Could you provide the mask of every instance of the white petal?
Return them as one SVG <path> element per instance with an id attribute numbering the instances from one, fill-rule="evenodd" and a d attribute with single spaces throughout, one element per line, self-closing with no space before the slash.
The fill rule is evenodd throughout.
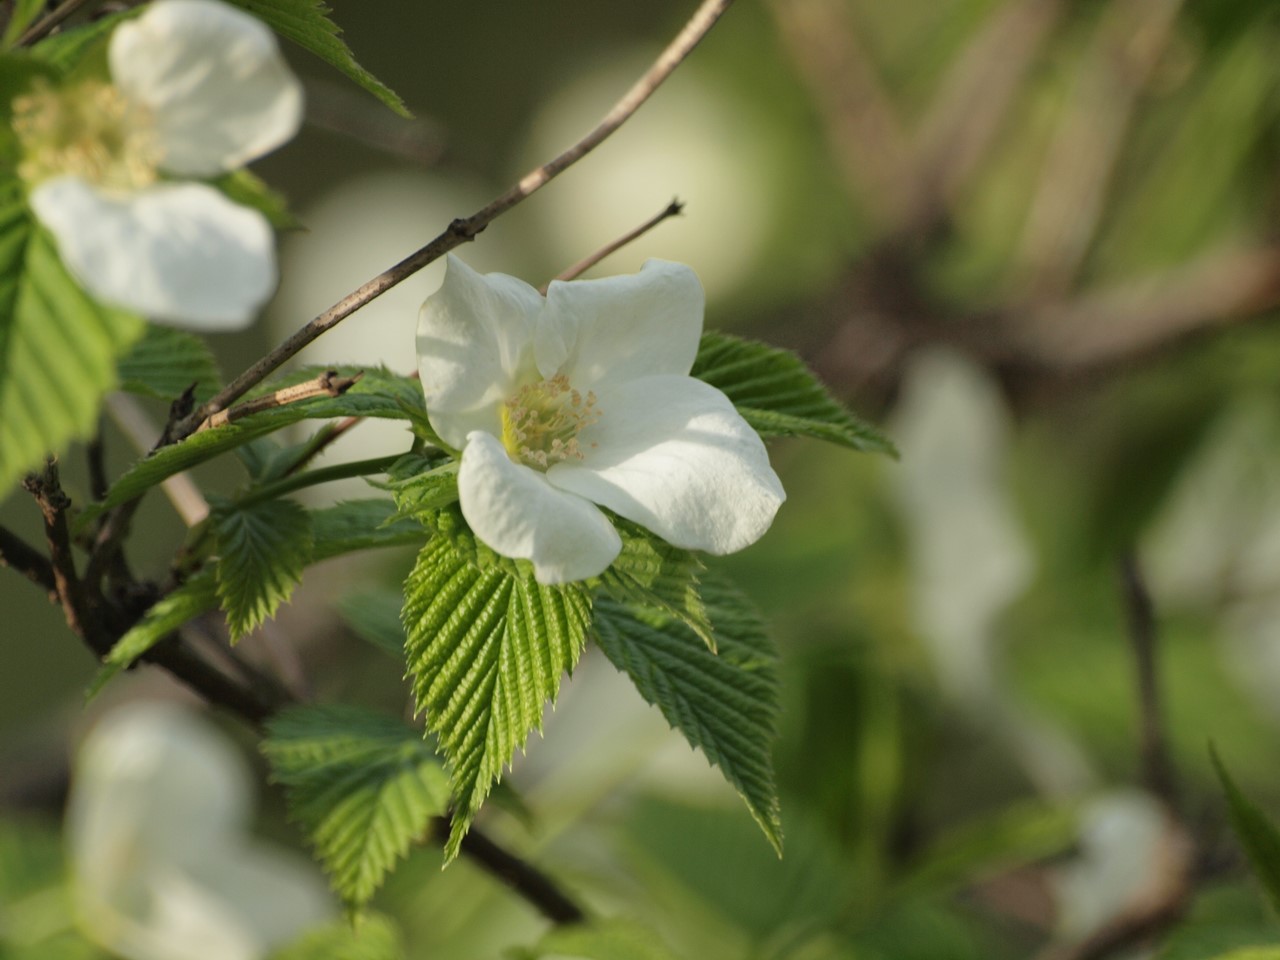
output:
<path id="1" fill-rule="evenodd" d="M 467 437 L 458 476 L 462 513 L 478 538 L 502 556 L 532 561 L 538 583 L 551 584 L 579 580 L 602 573 L 621 551 L 621 540 L 610 522 L 597 507 L 578 496 L 553 488 L 539 472 L 510 460 L 499 440 L 478 430 Z"/>
<path id="2" fill-rule="evenodd" d="M 235 169 L 289 141 L 301 126 L 303 106 L 302 87 L 285 62 L 271 31 L 254 17 L 218 0 L 159 0 L 140 17 L 117 26 L 109 45 L 109 64 L 113 80 L 126 97 L 150 109 L 165 153 L 160 166 L 172 173 L 204 177 Z"/>
<path id="3" fill-rule="evenodd" d="M 473 429 L 501 435 L 499 408 L 503 401 L 514 393 L 522 380 L 536 379 L 529 347 L 533 322 L 544 302 L 536 290 L 521 280 L 501 274 L 480 275 L 454 256 L 448 257 L 444 284 L 421 307 L 417 336 L 418 367 L 431 423 L 446 442 L 459 449 Z"/>
<path id="4" fill-rule="evenodd" d="M 538 320 L 535 345 L 538 368 L 546 379 L 563 371 L 577 389 L 593 389 L 605 379 L 614 384 L 656 374 L 688 375 L 696 356 L 702 330 L 705 298 L 701 284 L 692 268 L 676 263 L 649 259 L 637 274 L 595 280 L 567 282 L 553 281 L 548 288 L 546 308 Z"/>
<path id="5" fill-rule="evenodd" d="M 31 204 L 40 222 L 52 232 L 64 264 L 92 296 L 106 303 L 194 329 L 209 331 L 240 329 L 250 322 L 276 285 L 274 239 L 268 222 L 256 211 L 233 203 L 216 190 L 201 184 L 158 184 L 143 191 L 119 197 L 102 193 L 76 177 L 61 177 L 41 183 L 31 194 Z"/>
<path id="6" fill-rule="evenodd" d="M 786 496 L 761 440 L 721 392 L 702 382 L 685 376 L 655 376 L 616 385 L 604 384 L 595 387 L 601 419 L 579 436 L 586 460 L 561 462 L 551 467 L 546 476 L 553 485 L 587 498 L 651 530 L 676 546 L 721 554 L 737 551 L 758 540 L 766 531 Z"/>

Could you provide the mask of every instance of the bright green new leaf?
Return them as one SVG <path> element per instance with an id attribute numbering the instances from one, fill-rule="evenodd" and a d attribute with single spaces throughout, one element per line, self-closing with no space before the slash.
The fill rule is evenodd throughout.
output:
<path id="1" fill-rule="evenodd" d="M 1257 876 L 1275 908 L 1280 909 L 1280 831 L 1238 788 L 1215 750 L 1211 748 L 1211 758 L 1227 798 L 1232 826 L 1246 853 Z"/>
<path id="2" fill-rule="evenodd" d="M 775 734 L 778 709 L 778 683 L 774 647 L 747 598 L 721 576 L 705 576 L 702 593 L 718 650 L 713 653 L 689 627 L 664 612 L 597 597 L 594 607 L 593 630 L 597 643 L 617 668 L 628 675 L 646 701 L 659 707 L 667 721 L 718 767 L 738 792 L 771 843 L 781 853 L 781 822 L 770 751 Z"/>
<path id="3" fill-rule="evenodd" d="M 217 590 L 220 603 L 226 615 L 232 643 L 236 643 L 260 624 L 274 615 L 279 606 L 288 599 L 313 555 L 314 537 L 311 516 L 305 508 L 291 500 L 271 500 L 243 505 L 223 501 L 215 505 L 212 517 L 217 555 Z"/>
<path id="4" fill-rule="evenodd" d="M 696 554 L 673 546 L 638 525 L 614 516 L 613 521 L 622 539 L 622 551 L 614 562 L 601 576 L 601 585 L 615 600 L 657 608 L 689 626 L 714 652 L 715 641 L 705 608 L 698 591 L 699 575 L 706 568 Z"/>
<path id="5" fill-rule="evenodd" d="M 322 0 L 231 0 L 236 4 L 261 19 L 281 35 L 293 41 L 337 69 L 402 117 L 412 117 L 400 98 L 391 90 L 358 64 L 348 46 L 341 38 L 341 30 L 329 17 L 329 9 Z"/>
<path id="6" fill-rule="evenodd" d="M 273 779 L 284 786 L 291 818 L 301 826 L 330 877 L 334 889 L 354 911 L 363 908 L 413 842 L 425 837 L 433 818 L 444 814 L 450 803 L 449 779 L 419 732 L 392 718 L 350 706 L 289 708 L 268 723 L 268 735 L 261 748 L 271 766 Z"/>
<path id="7" fill-rule="evenodd" d="M 0 412 L 0 496 L 4 495 L 23 473 L 38 467 L 48 453 L 60 453 L 71 440 L 89 434 L 96 425 L 102 396 L 116 385 L 116 358 L 143 330 L 142 321 L 135 316 L 102 307 L 87 297 L 66 273 L 48 236 L 31 225 L 17 179 L 0 181 Z"/>
<path id="8" fill-rule="evenodd" d="M 703 335 L 691 375 L 716 387 L 726 394 L 746 420 L 763 436 L 808 436 L 862 451 L 896 454 L 893 444 L 873 427 L 859 420 L 835 400 L 799 357 L 788 351 L 717 332 L 708 332 Z"/>
<path id="9" fill-rule="evenodd" d="M 307 932 L 295 943 L 270 955 L 269 960 L 403 960 L 405 953 L 399 932 L 392 922 L 382 915 L 363 916 L 355 925 L 340 921 Z"/>
<path id="10" fill-rule="evenodd" d="M 536 583 L 531 572 L 515 572 L 506 564 L 475 565 L 456 544 L 463 536 L 455 531 L 454 537 L 436 536 L 422 549 L 405 585 L 406 658 L 418 709 L 426 714 L 428 728 L 436 733 L 450 770 L 456 801 L 453 824 L 445 855 L 452 861 L 470 824 L 493 785 L 532 731 L 540 728 L 545 704 L 555 701 L 562 675 L 577 663 L 592 611 L 589 594 L 577 583 L 554 588 Z"/>
<path id="11" fill-rule="evenodd" d="M 615 918 L 554 928 L 532 948 L 513 951 L 512 956 L 518 960 L 540 960 L 545 957 L 581 958 L 581 960 L 676 960 L 676 955 L 671 952 L 653 930 L 635 922 Z"/>
<path id="12" fill-rule="evenodd" d="M 87 696 L 92 698 L 113 678 L 171 633 L 192 619 L 216 608 L 218 604 L 218 596 L 214 577 L 208 570 L 197 575 L 155 603 L 130 630 L 123 635 L 104 658 L 104 666 L 91 682 Z"/>
<path id="13" fill-rule="evenodd" d="M 216 359 L 206 343 L 199 336 L 169 327 L 148 324 L 144 334 L 120 360 L 118 366 L 121 389 L 142 395 L 172 401 L 194 384 L 194 396 L 198 403 L 213 395 L 221 383 Z"/>

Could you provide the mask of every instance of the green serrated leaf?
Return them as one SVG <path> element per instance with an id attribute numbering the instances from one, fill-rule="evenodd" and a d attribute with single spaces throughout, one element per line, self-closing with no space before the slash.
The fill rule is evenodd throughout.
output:
<path id="1" fill-rule="evenodd" d="M 428 729 L 436 733 L 448 764 L 456 799 L 452 830 L 446 846 L 447 861 L 456 857 L 467 828 L 497 779 L 533 730 L 540 729 L 544 706 L 557 698 L 561 676 L 576 665 L 590 620 L 591 599 L 580 583 L 556 587 L 539 585 L 529 572 L 514 573 L 504 565 L 475 566 L 448 536 L 436 536 L 422 549 L 405 585 L 405 604 L 402 618 L 406 631 L 406 659 L 418 710 L 426 714 Z"/>
<path id="2" fill-rule="evenodd" d="M 400 618 L 403 601 L 402 591 L 385 588 L 372 588 L 348 594 L 339 601 L 338 609 L 344 620 L 358 636 L 390 655 L 396 661 L 402 661 L 404 656 L 405 631 Z"/>
<path id="3" fill-rule="evenodd" d="M 295 707 L 276 716 L 268 723 L 268 736 L 261 748 L 271 767 L 273 779 L 284 786 L 291 819 L 300 824 L 328 874 L 334 889 L 354 911 L 363 907 L 414 842 L 426 835 L 432 819 L 445 813 L 450 803 L 449 779 L 419 732 L 392 718 L 351 706 Z"/>
<path id="4" fill-rule="evenodd" d="M 365 377 L 339 397 L 321 397 L 263 411 L 222 426 L 196 433 L 180 443 L 165 447 L 138 462 L 116 481 L 103 501 L 86 509 L 77 520 L 77 529 L 83 529 L 105 510 L 138 496 L 169 477 L 301 420 L 356 416 L 393 419 L 405 419 L 399 400 L 404 396 L 404 378 L 382 371 L 368 371 Z"/>
<path id="5" fill-rule="evenodd" d="M 581 958 L 581 960 L 676 960 L 675 954 L 670 951 L 652 929 L 629 920 L 613 918 L 553 929 L 532 948 L 513 950 L 513 956 L 519 960 L 540 960 L 545 957 Z"/>
<path id="6" fill-rule="evenodd" d="M 247 170 L 241 169 L 211 180 L 211 184 L 235 202 L 260 212 L 277 231 L 295 231 L 303 229 L 303 225 L 290 211 L 285 197 L 270 187 L 259 177 Z"/>
<path id="7" fill-rule="evenodd" d="M 631 678 L 644 700 L 657 706 L 674 729 L 678 730 L 716 766 L 733 785 L 780 856 L 782 843 L 780 815 L 770 751 L 776 730 L 778 687 L 775 650 L 749 600 L 720 575 L 705 575 L 702 592 L 718 650 L 713 654 L 689 627 L 662 611 L 597 597 L 594 608 L 593 631 L 597 643 L 615 666 Z"/>
<path id="8" fill-rule="evenodd" d="M 442 508 L 457 502 L 459 496 L 457 480 L 458 461 L 449 461 L 442 464 L 439 456 L 420 453 L 411 453 L 403 457 L 388 470 L 387 481 L 382 483 L 371 481 L 373 485 L 392 492 L 399 517 L 416 518 L 428 522 Z"/>
<path id="9" fill-rule="evenodd" d="M 361 916 L 355 924 L 339 921 L 309 931 L 293 944 L 270 955 L 269 960 L 403 960 L 405 954 L 400 934 L 393 922 L 381 915 Z"/>
<path id="10" fill-rule="evenodd" d="M 116 359 L 143 331 L 142 321 L 135 316 L 100 306 L 86 296 L 64 270 L 50 238 L 31 224 L 17 180 L 0 180 L 0 411 L 0 496 L 4 495 L 22 474 L 38 466 L 48 453 L 60 453 L 71 440 L 87 435 L 96 425 L 101 398 L 116 385 Z"/>
<path id="11" fill-rule="evenodd" d="M 143 335 L 119 361 L 118 368 L 121 389 L 131 392 L 164 400 L 173 400 L 194 384 L 196 402 L 201 402 L 214 394 L 221 383 L 216 359 L 206 343 L 196 335 L 169 327 L 148 324 Z"/>
<path id="12" fill-rule="evenodd" d="M 1227 798 L 1232 826 L 1252 865 L 1255 873 L 1275 908 L 1280 910 L 1280 830 L 1240 791 L 1215 750 L 1210 747 L 1211 758 Z"/>
<path id="13" fill-rule="evenodd" d="M 341 38 L 341 29 L 329 18 L 329 9 L 323 0 L 231 0 L 236 4 L 261 19 L 278 33 L 303 47 L 334 67 L 374 96 L 401 117 L 408 118 L 412 116 L 398 95 L 358 64 L 349 48 Z"/>
<path id="14" fill-rule="evenodd" d="M 209 571 L 197 575 L 153 605 L 130 630 L 123 635 L 103 659 L 104 666 L 91 682 L 86 696 L 90 699 L 97 695 L 108 682 L 171 633 L 189 621 L 216 608 L 219 603 L 215 579 Z"/>
<path id="15" fill-rule="evenodd" d="M 411 520 L 397 518 L 393 503 L 383 499 L 362 499 L 341 502 L 331 507 L 316 511 L 312 514 L 315 542 L 313 562 L 337 555 L 367 549 L 421 544 L 426 534 L 421 525 Z"/>
<path id="16" fill-rule="evenodd" d="M 714 653 L 715 639 L 698 589 L 699 576 L 706 567 L 696 554 L 673 546 L 636 524 L 618 517 L 611 517 L 623 541 L 621 553 L 601 577 L 601 585 L 615 600 L 652 607 L 678 619 L 693 630 Z"/>
<path id="17" fill-rule="evenodd" d="M 211 517 L 218 560 L 216 569 L 218 599 L 226 615 L 233 645 L 274 614 L 279 606 L 287 601 L 313 554 L 314 538 L 311 514 L 299 504 L 288 500 L 273 500 L 248 504 L 235 504 L 225 501 L 215 504 Z"/>
<path id="18" fill-rule="evenodd" d="M 691 375 L 708 383 L 725 393 L 743 416 L 762 436 L 808 436 L 862 451 L 884 453 L 896 456 L 894 445 L 876 429 L 856 418 L 832 396 L 798 356 L 788 351 L 718 332 L 708 332 L 703 335 Z"/>

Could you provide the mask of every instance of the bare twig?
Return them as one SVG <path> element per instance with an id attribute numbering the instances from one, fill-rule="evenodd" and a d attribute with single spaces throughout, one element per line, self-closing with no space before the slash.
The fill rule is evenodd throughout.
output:
<path id="1" fill-rule="evenodd" d="M 279 389 L 269 394 L 214 414 L 200 424 L 196 432 L 219 427 L 256 413 L 322 396 L 336 397 L 342 395 L 363 377 L 363 372 L 347 377 L 338 375 L 337 370 L 328 370 L 309 381 Z"/>
<path id="2" fill-rule="evenodd" d="M 794 62 L 824 120 L 825 131 L 850 192 L 868 208 L 885 229 L 893 233 L 909 215 L 918 183 L 912 146 L 903 129 L 896 110 L 871 61 L 859 42 L 846 5 L 838 0 L 775 0 L 770 4 Z"/>
<path id="3" fill-rule="evenodd" d="M 18 40 L 16 46 L 21 47 L 30 46 L 45 36 L 80 9 L 99 0 L 67 0 L 26 30 Z"/>
<path id="4" fill-rule="evenodd" d="M 682 214 L 685 205 L 677 198 L 673 199 L 665 208 L 637 227 L 569 267 L 556 276 L 554 280 L 567 281 L 575 279 L 612 254 L 645 234 L 667 219 Z M 539 290 L 544 296 L 547 291 L 548 285 L 543 285 Z"/>
<path id="5" fill-rule="evenodd" d="M 16 534 L 4 527 L 0 527 L 0 566 L 12 569 L 42 588 L 55 599 L 57 594 L 57 585 L 52 565 L 46 557 Z"/>
<path id="6" fill-rule="evenodd" d="M 1129 550 L 1121 557 L 1119 573 L 1130 641 L 1135 661 L 1138 694 L 1140 751 L 1143 786 L 1170 809 L 1174 809 L 1176 795 L 1173 763 L 1165 736 L 1160 700 L 1156 658 L 1157 632 L 1153 605 L 1135 554 Z"/>
<path id="7" fill-rule="evenodd" d="M 223 410 L 312 341 L 369 302 L 460 245 L 472 240 L 497 217 L 507 212 L 592 151 L 618 129 L 648 99 L 703 38 L 731 4 L 733 0 L 704 0 L 687 24 L 650 67 L 588 134 L 555 158 L 529 172 L 505 193 L 469 217 L 453 221 L 446 230 L 426 245 L 360 287 L 310 321 L 270 353 L 255 363 L 178 426 L 177 438 L 191 434 L 202 421 Z"/>

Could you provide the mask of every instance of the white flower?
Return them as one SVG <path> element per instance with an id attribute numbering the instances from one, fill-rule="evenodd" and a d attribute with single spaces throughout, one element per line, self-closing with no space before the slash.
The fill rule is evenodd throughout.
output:
<path id="1" fill-rule="evenodd" d="M 77 919 L 88 937 L 126 960 L 260 960 L 275 948 L 334 915 L 333 903 L 317 870 L 305 860 L 250 838 L 246 832 L 250 811 L 250 776 L 245 763 L 228 741 L 192 712 L 172 704 L 139 703 L 116 709 L 97 724 L 80 748 L 68 810 L 68 835 Z"/>
<path id="2" fill-rule="evenodd" d="M 620 536 L 596 503 L 649 529 L 675 546 L 723 555 L 744 548 L 763 536 L 785 496 L 761 440 L 721 391 L 689 376 L 701 335 L 705 295 L 695 274 L 686 266 L 651 259 L 638 274 L 597 280 L 552 283 L 545 298 L 523 281 L 501 274 L 480 275 L 450 256 L 443 286 L 423 304 L 418 331 L 419 368 L 431 423 L 444 441 L 462 451 L 458 480 L 462 513 L 479 539 L 503 556 L 531 560 L 539 583 L 562 583 L 601 574 L 621 551 Z"/>
<path id="3" fill-rule="evenodd" d="M 23 151 L 18 173 L 31 185 L 30 204 L 38 219 L 53 235 L 63 262 L 87 291 L 104 302 L 199 330 L 235 329 L 248 323 L 275 288 L 276 270 L 272 229 L 261 213 L 234 203 L 210 185 L 161 178 L 209 178 L 231 171 L 283 144 L 297 132 L 302 116 L 302 87 L 284 62 L 272 33 L 254 17 L 216 0 L 158 0 L 140 16 L 115 28 L 107 51 L 112 84 L 88 80 L 57 89 L 42 83 L 13 101 L 14 125 Z"/>

